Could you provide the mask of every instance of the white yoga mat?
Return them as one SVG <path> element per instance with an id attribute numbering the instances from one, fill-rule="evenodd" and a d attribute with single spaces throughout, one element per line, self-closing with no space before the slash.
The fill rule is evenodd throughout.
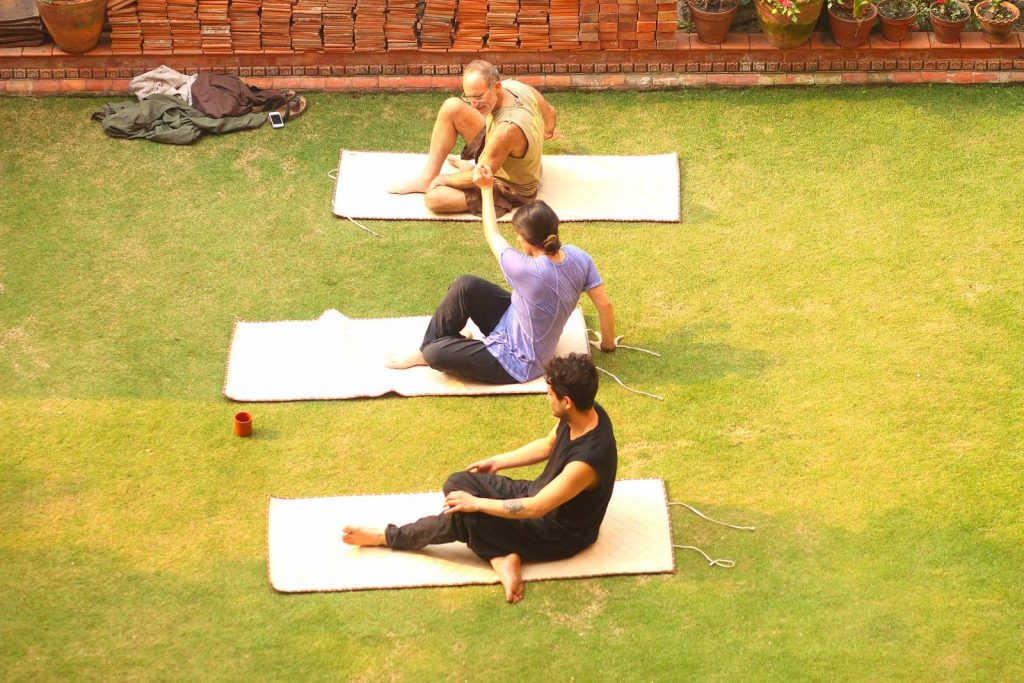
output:
<path id="1" fill-rule="evenodd" d="M 334 497 L 301 499 L 270 498 L 268 534 L 268 572 L 273 589 L 282 592 L 310 592 L 482 584 L 499 582 L 491 567 L 460 542 L 434 546 L 418 551 L 393 551 L 385 547 L 351 547 L 340 541 L 344 525 L 383 527 L 390 523 L 403 524 L 442 511 L 443 494 L 433 493 Z M 669 514 L 662 480 L 618 480 L 597 543 L 572 558 L 553 562 L 523 563 L 523 577 L 525 581 L 631 574 L 670 573 L 675 571 Z"/>
<path id="2" fill-rule="evenodd" d="M 425 366 L 396 371 L 384 366 L 390 354 L 412 351 L 419 347 L 429 320 L 429 316 L 382 319 L 350 319 L 332 308 L 314 321 L 236 322 L 229 351 L 224 390 L 224 395 L 233 400 L 249 402 L 344 399 L 379 396 L 392 391 L 406 396 L 429 395 L 467 395 L 544 393 L 547 387 L 542 377 L 522 384 L 495 385 L 464 381 Z M 568 318 L 555 354 L 589 353 L 585 321 L 578 307 Z M 481 339 L 480 331 L 471 324 L 462 332 Z"/>
<path id="3" fill-rule="evenodd" d="M 673 153 L 647 156 L 600 156 L 544 155 L 543 174 L 538 196 L 552 207 L 562 221 L 633 221 L 676 222 L 680 221 L 679 168 L 677 155 Z M 434 214 L 423 205 L 423 194 L 393 195 L 386 192 L 389 186 L 414 177 L 422 170 L 426 154 L 371 152 L 342 150 L 333 203 L 333 212 L 340 217 L 360 219 L 479 221 L 478 217 L 468 214 Z M 446 164 L 442 172 L 454 172 L 454 168 Z M 502 220 L 511 220 L 508 213 Z"/>

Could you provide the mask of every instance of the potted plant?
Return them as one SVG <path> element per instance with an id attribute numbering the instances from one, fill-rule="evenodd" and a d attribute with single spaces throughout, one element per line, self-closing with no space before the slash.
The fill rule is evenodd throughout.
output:
<path id="1" fill-rule="evenodd" d="M 997 2 L 990 0 L 985 0 L 976 5 L 974 10 L 982 29 L 983 39 L 990 43 L 1002 43 L 1006 41 L 1015 23 L 1020 15 L 1020 10 L 1012 3 L 1007 1 Z"/>
<path id="2" fill-rule="evenodd" d="M 877 5 L 879 21 L 883 38 L 891 42 L 900 42 L 906 38 L 915 19 L 918 11 L 917 6 L 912 0 L 884 0 Z"/>
<path id="3" fill-rule="evenodd" d="M 794 48 L 800 46 L 810 38 L 823 6 L 825 0 L 755 0 L 759 23 L 769 43 L 780 48 Z"/>
<path id="4" fill-rule="evenodd" d="M 722 43 L 731 26 L 740 4 L 742 0 L 687 0 L 690 16 L 697 34 L 700 41 L 707 44 L 718 44 Z"/>
<path id="5" fill-rule="evenodd" d="M 96 46 L 101 35 L 106 7 L 106 0 L 35 0 L 39 15 L 58 47 L 66 53 L 84 53 Z"/>
<path id="6" fill-rule="evenodd" d="M 877 9 L 871 0 L 829 0 L 828 7 L 828 19 L 833 36 L 837 44 L 845 48 L 857 48 L 868 42 L 870 32 L 873 27 L 878 14 Z"/>
<path id="7" fill-rule="evenodd" d="M 929 14 L 931 19 L 936 40 L 943 43 L 955 43 L 959 41 L 959 37 L 964 27 L 970 18 L 971 12 L 969 5 L 963 0 L 935 0 L 929 7 Z"/>

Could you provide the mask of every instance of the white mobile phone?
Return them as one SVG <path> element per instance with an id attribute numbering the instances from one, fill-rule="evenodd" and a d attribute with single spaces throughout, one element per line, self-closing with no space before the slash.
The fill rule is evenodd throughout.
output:
<path id="1" fill-rule="evenodd" d="M 279 112 L 275 111 L 270 111 L 268 115 L 272 127 L 276 129 L 283 128 L 285 124 L 283 117 Z"/>

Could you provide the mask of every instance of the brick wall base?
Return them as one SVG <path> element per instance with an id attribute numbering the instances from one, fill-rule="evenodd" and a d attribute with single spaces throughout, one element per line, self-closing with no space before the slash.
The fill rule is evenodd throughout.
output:
<path id="1" fill-rule="evenodd" d="M 1012 40 L 1002 45 L 989 45 L 976 34 L 965 34 L 956 45 L 937 43 L 931 34 L 913 33 L 902 43 L 890 43 L 874 35 L 864 48 L 846 49 L 838 47 L 827 34 L 814 34 L 806 45 L 785 51 L 769 46 L 760 34 L 730 34 L 720 46 L 705 45 L 689 34 L 678 33 L 674 49 L 640 50 L 513 51 L 472 53 L 442 52 L 316 53 L 232 55 L 113 55 L 105 44 L 83 55 L 68 55 L 52 45 L 29 48 L 0 48 L 0 94 L 33 96 L 67 94 L 127 94 L 129 79 L 163 64 L 185 73 L 210 71 L 234 74 L 261 87 L 334 92 L 412 92 L 459 89 L 462 64 L 478 56 L 496 63 L 503 73 L 547 90 L 643 90 L 694 87 L 742 87 L 788 85 L 849 85 L 917 83 L 1018 83 L 1024 81 L 1024 34 L 1012 34 Z"/>
<path id="2" fill-rule="evenodd" d="M 546 91 L 571 90 L 591 91 L 612 90 L 660 90 L 690 88 L 736 88 L 762 86 L 821 86 L 922 83 L 965 84 L 998 83 L 1024 83 L 1024 70 L 1018 71 L 911 71 L 782 73 L 730 74 L 713 73 L 701 74 L 654 73 L 621 75 L 614 74 L 553 76 L 539 75 L 518 76 L 518 79 Z M 262 88 L 345 93 L 456 91 L 460 86 L 459 76 L 413 77 L 393 76 L 315 77 L 303 76 L 245 77 L 245 81 Z M 87 95 L 125 95 L 129 93 L 127 78 L 57 78 L 39 79 L 27 78 L 0 80 L 0 94 L 30 96 Z"/>

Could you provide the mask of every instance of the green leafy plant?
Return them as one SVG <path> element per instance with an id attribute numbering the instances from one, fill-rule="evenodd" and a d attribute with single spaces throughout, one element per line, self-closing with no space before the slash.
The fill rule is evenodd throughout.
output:
<path id="1" fill-rule="evenodd" d="M 717 12 L 724 11 L 741 4 L 749 4 L 750 0 L 687 0 L 694 6 L 701 10 L 713 12 Z"/>
<path id="2" fill-rule="evenodd" d="M 854 19 L 861 19 L 866 9 L 872 4 L 872 0 L 828 0 L 828 6 L 830 10 L 836 11 L 847 14 Z"/>
<path id="3" fill-rule="evenodd" d="M 889 0 L 878 5 L 878 13 L 892 19 L 901 19 L 909 17 L 915 14 L 918 10 L 917 5 L 911 0 Z"/>
<path id="4" fill-rule="evenodd" d="M 930 11 L 930 4 L 928 0 L 911 0 L 917 9 L 917 13 L 912 24 L 913 30 L 918 31 L 927 31 L 931 30 Z"/>
<path id="5" fill-rule="evenodd" d="M 766 0 L 765 4 L 769 7 L 772 14 L 789 17 L 793 23 L 798 22 L 797 17 L 800 13 L 800 8 L 798 4 L 795 0 Z"/>
<path id="6" fill-rule="evenodd" d="M 969 5 L 962 0 L 936 0 L 930 6 L 930 13 L 931 15 L 947 21 L 959 21 L 971 17 L 971 10 Z"/>
<path id="7" fill-rule="evenodd" d="M 1013 6 L 1008 2 L 998 2 L 994 0 L 985 7 L 979 10 L 979 14 L 983 16 L 987 21 L 994 22 L 1005 22 L 1014 21 L 1019 15 L 1014 10 Z"/>

